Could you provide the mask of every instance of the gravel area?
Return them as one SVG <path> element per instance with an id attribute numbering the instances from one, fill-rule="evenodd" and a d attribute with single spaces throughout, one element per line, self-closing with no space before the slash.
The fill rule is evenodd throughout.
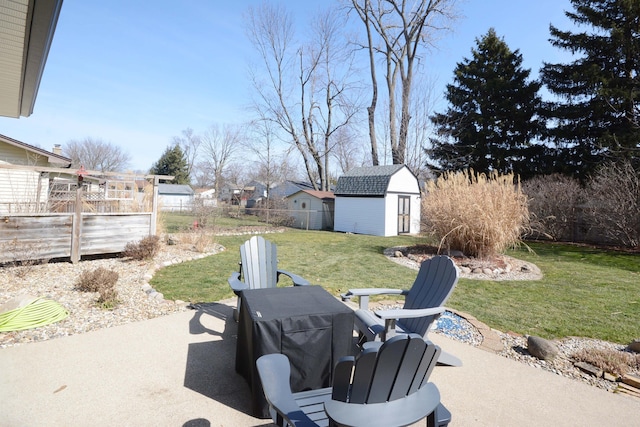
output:
<path id="1" fill-rule="evenodd" d="M 33 329 L 0 333 L 0 348 L 26 343 L 61 337 L 153 318 L 186 309 L 185 304 L 164 300 L 161 294 L 155 292 L 147 283 L 156 269 L 175 263 L 196 259 L 215 253 L 224 248 L 218 247 L 208 248 L 206 253 L 198 253 L 188 244 L 168 245 L 162 244 L 160 251 L 152 261 L 137 261 L 121 258 L 107 258 L 82 261 L 76 264 L 68 262 L 55 262 L 38 265 L 13 267 L 5 266 L 0 268 L 0 306 L 15 298 L 30 297 L 41 297 L 58 302 L 68 310 L 69 316 L 62 321 Z M 95 270 L 100 266 L 119 273 L 119 278 L 116 286 L 119 303 L 112 311 L 101 308 L 95 303 L 98 293 L 81 292 L 75 289 L 75 284 L 83 271 Z"/>

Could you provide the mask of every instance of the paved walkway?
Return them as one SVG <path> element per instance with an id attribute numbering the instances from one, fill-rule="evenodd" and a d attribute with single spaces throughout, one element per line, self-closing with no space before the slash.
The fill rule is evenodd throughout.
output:
<path id="1" fill-rule="evenodd" d="M 33 343 L 0 350 L 0 426 L 204 426 L 269 426 L 271 422 L 249 416 L 249 388 L 235 370 L 236 325 L 231 316 L 234 301 L 207 305 L 203 310 L 182 312 L 155 319 L 38 343 Z M 440 389 L 443 402 L 453 414 L 452 426 L 589 426 L 594 425 L 619 426 L 640 426 L 640 400 L 614 394 L 525 365 L 432 333 L 432 340 L 463 360 L 463 368 L 437 367 L 431 377 Z"/>

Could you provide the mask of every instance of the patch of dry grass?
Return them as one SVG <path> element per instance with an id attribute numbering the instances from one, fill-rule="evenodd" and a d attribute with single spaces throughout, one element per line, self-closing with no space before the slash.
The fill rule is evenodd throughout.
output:
<path id="1" fill-rule="evenodd" d="M 474 173 L 472 169 L 459 172 L 449 172 L 427 184 L 427 190 L 422 203 L 422 214 L 424 230 L 432 233 L 448 249 L 459 250 L 470 256 L 481 258 L 489 258 L 519 243 L 522 235 L 529 225 L 529 215 L 527 197 L 521 190 L 519 182 L 513 174 L 501 175 L 494 173 L 487 175 Z"/>
<path id="2" fill-rule="evenodd" d="M 608 349 L 583 349 L 571 355 L 573 359 L 579 362 L 585 362 L 597 367 L 606 372 L 619 376 L 625 375 L 627 373 L 636 370 L 640 367 L 640 354 L 636 354 L 628 352 Z"/>

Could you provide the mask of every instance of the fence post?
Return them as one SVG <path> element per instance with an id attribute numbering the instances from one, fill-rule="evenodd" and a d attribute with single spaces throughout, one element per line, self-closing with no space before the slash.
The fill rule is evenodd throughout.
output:
<path id="1" fill-rule="evenodd" d="M 159 178 L 156 176 L 154 176 L 153 181 L 152 204 L 152 212 L 151 216 L 150 223 L 149 235 L 155 235 L 156 233 L 157 212 L 158 208 L 158 190 Z"/>
<path id="2" fill-rule="evenodd" d="M 71 256 L 70 254 L 71 262 L 75 264 L 80 261 L 81 254 L 80 251 L 81 242 L 82 222 L 82 185 L 78 184 L 76 191 L 75 211 L 73 219 L 72 233 L 71 250 Z"/>

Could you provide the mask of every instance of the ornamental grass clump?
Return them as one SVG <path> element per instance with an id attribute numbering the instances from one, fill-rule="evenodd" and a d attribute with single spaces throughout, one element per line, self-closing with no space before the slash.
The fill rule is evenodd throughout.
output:
<path id="1" fill-rule="evenodd" d="M 459 172 L 447 172 L 437 179 L 428 183 L 422 202 L 423 229 L 433 234 L 441 243 L 441 247 L 461 251 L 466 255 L 484 259 L 488 259 L 520 243 L 522 234 L 529 228 L 529 213 L 527 203 L 527 197 L 521 190 L 519 182 L 513 174 L 501 175 L 497 173 L 477 174 L 470 170 Z"/>
<path id="2" fill-rule="evenodd" d="M 595 366 L 604 371 L 618 376 L 622 376 L 630 372 L 637 371 L 640 367 L 640 354 L 610 349 L 602 349 L 595 348 L 591 349 L 583 349 L 576 352 L 571 356 L 575 361 L 588 363 Z"/>

